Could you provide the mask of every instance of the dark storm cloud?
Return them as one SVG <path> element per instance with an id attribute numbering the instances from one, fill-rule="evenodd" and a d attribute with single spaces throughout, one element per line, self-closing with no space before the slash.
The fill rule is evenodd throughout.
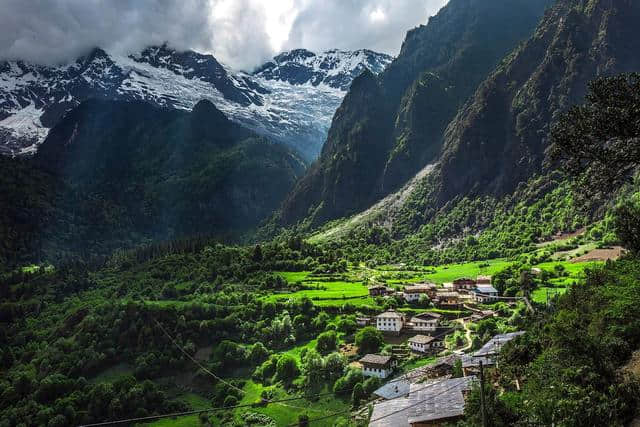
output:
<path id="1" fill-rule="evenodd" d="M 211 52 L 220 60 L 236 68 L 251 68 L 284 48 L 304 47 L 313 50 L 336 48 L 354 49 L 363 47 L 396 54 L 407 30 L 424 22 L 444 4 L 446 0 L 162 0 L 3 0 L 0 5 L 0 59 L 21 59 L 43 63 L 58 63 L 72 60 L 98 46 L 109 51 L 122 54 L 139 51 L 147 46 L 167 42 L 174 48 Z"/>

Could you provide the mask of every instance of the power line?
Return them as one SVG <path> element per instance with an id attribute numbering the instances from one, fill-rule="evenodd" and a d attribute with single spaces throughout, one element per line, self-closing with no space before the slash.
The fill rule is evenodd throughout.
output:
<path id="1" fill-rule="evenodd" d="M 386 418 L 390 416 L 406 410 L 425 402 L 436 397 L 437 396 L 434 396 L 421 400 L 411 405 L 405 407 L 401 409 L 369 421 L 370 423 L 376 421 Z M 309 423 L 318 421 L 326 419 L 340 415 L 352 411 L 348 410 L 344 410 L 327 415 L 322 417 L 312 418 L 308 420 Z M 415 393 L 426 389 L 432 387 L 441 382 L 442 381 L 436 381 L 418 389 L 412 391 L 411 393 Z M 390 399 L 385 399 L 385 403 L 391 401 L 405 397 L 405 395 L 401 395 Z M 457 384 L 442 391 L 438 394 L 441 394 L 460 386 Z M 293 423 L 288 426 L 291 427 L 298 425 L 298 423 Z M 367 404 L 371 403 L 370 400 Z"/>
<path id="2" fill-rule="evenodd" d="M 180 351 L 205 372 L 219 381 L 240 392 L 245 394 L 245 391 L 241 389 L 229 382 L 221 378 L 212 372 L 204 366 L 187 352 L 183 347 L 178 344 L 175 340 L 155 318 L 151 315 L 150 315 L 152 319 L 170 340 Z"/>
<path id="3" fill-rule="evenodd" d="M 187 411 L 167 414 L 157 415 L 142 417 L 117 420 L 88 424 L 79 427 L 88 427 L 110 425 L 114 425 L 138 421 L 143 421 L 166 418 L 190 415 L 223 410 L 228 410 L 249 407 L 258 407 L 270 403 L 274 403 L 274 404 L 314 397 L 312 394 L 308 396 L 303 396 L 286 398 L 275 400 L 257 402 L 223 407 L 218 407 L 196 410 Z M 315 397 L 331 394 L 331 393 L 316 394 Z"/>
<path id="4" fill-rule="evenodd" d="M 328 395 L 335 394 L 332 392 L 327 392 L 304 396 L 273 400 L 264 399 L 260 402 L 248 404 L 244 404 L 225 407 L 220 407 L 174 413 L 168 414 L 134 418 L 96 423 L 84 425 L 83 427 L 111 425 L 114 425 L 138 421 L 146 421 L 165 418 L 191 415 L 222 410 L 227 410 L 248 407 L 254 407 L 263 404 L 265 405 L 270 403 L 302 409 L 307 409 L 285 404 L 283 402 L 312 398 L 316 398 Z M 172 336 L 153 315 L 149 314 L 151 318 L 172 343 L 190 360 L 206 373 L 217 380 L 246 395 L 246 392 L 229 382 L 223 379 L 208 369 L 186 351 Z M 386 385 L 401 381 L 409 380 L 415 377 L 404 374 L 404 376 L 386 383 Z M 315 421 L 332 417 L 350 411 L 348 410 L 321 417 L 313 420 Z M 432 337 L 437 338 L 451 332 L 448 330 Z M 436 382 L 414 391 L 419 391 L 425 388 L 432 386 Z M 422 375 L 422 372 L 416 372 L 416 377 Z M 354 389 L 341 391 L 340 393 L 345 393 Z M 398 396 L 389 400 L 399 398 L 405 396 Z"/>
<path id="5" fill-rule="evenodd" d="M 370 423 L 381 420 L 414 407 L 422 403 L 435 399 L 438 395 L 433 396 L 417 401 L 417 402 L 403 408 L 390 413 L 371 420 L 368 422 Z M 438 394 L 442 394 L 454 389 L 455 388 L 460 386 L 457 384 L 442 391 Z M 425 388 L 419 389 L 414 391 L 414 393 L 422 390 L 427 387 L 423 387 Z M 430 385 L 438 384 L 436 383 Z M 388 399 L 391 400 L 393 399 Z"/>

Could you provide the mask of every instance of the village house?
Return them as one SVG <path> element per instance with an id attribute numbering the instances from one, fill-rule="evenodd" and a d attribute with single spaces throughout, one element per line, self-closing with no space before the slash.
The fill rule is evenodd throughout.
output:
<path id="1" fill-rule="evenodd" d="M 427 353 L 434 349 L 440 349 L 444 348 L 444 343 L 442 340 L 435 338 L 431 336 L 421 335 L 416 335 L 408 340 L 408 345 L 411 350 L 415 352 L 423 353 Z"/>
<path id="2" fill-rule="evenodd" d="M 471 293 L 474 300 L 479 303 L 486 303 L 496 301 L 498 298 L 498 291 L 491 285 L 485 285 L 481 284 L 476 286 L 476 287 Z"/>
<path id="3" fill-rule="evenodd" d="M 488 284 L 488 285 L 492 284 L 492 276 L 484 275 L 478 275 L 476 279 L 476 284 Z"/>
<path id="4" fill-rule="evenodd" d="M 380 296 L 384 296 L 388 294 L 389 290 L 386 286 L 382 285 L 373 285 L 368 287 L 369 295 L 372 297 Z"/>
<path id="5" fill-rule="evenodd" d="M 498 334 L 493 337 L 485 344 L 478 350 L 472 355 L 475 357 L 488 357 L 495 356 L 499 353 L 501 348 L 508 342 L 519 336 L 524 334 L 524 331 L 519 331 L 503 334 Z"/>
<path id="6" fill-rule="evenodd" d="M 453 290 L 456 291 L 468 291 L 474 289 L 476 286 L 476 281 L 472 279 L 468 278 L 460 278 L 453 281 Z"/>
<path id="7" fill-rule="evenodd" d="M 358 361 L 363 366 L 363 376 L 372 376 L 384 379 L 388 377 L 392 373 L 395 363 L 392 356 L 386 356 L 374 354 L 368 354 Z"/>
<path id="8" fill-rule="evenodd" d="M 437 285 L 432 283 L 424 283 L 405 287 L 403 291 L 403 295 L 404 299 L 408 302 L 415 302 L 419 300 L 421 295 L 426 295 L 431 298 L 431 296 L 435 296 Z"/>
<path id="9" fill-rule="evenodd" d="M 436 296 L 435 302 L 438 307 L 448 309 L 455 309 L 459 308 L 460 304 L 460 294 L 457 292 L 438 292 Z"/>
<path id="10" fill-rule="evenodd" d="M 436 313 L 426 312 L 417 315 L 413 317 L 410 322 L 412 326 L 414 331 L 426 331 L 431 332 L 436 331 L 439 324 L 441 318 L 441 314 Z"/>
<path id="11" fill-rule="evenodd" d="M 459 420 L 463 417 L 467 395 L 477 381 L 477 377 L 464 377 L 460 378 L 443 379 L 429 384 L 411 384 L 409 392 L 406 396 L 382 401 L 374 405 L 370 420 L 369 427 L 406 427 L 439 426 Z"/>
<path id="12" fill-rule="evenodd" d="M 400 333 L 404 326 L 405 322 L 404 315 L 395 311 L 390 310 L 386 312 L 382 313 L 376 317 L 376 328 L 381 331 L 386 332 L 391 332 Z"/>

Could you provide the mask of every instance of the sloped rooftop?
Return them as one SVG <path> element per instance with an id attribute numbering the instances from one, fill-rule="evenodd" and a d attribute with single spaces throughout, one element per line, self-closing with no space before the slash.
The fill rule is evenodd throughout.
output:
<path id="1" fill-rule="evenodd" d="M 373 354 L 368 354 L 359 360 L 360 363 L 367 363 L 371 364 L 384 365 L 388 363 L 392 358 L 392 356 L 388 356 Z"/>
<path id="2" fill-rule="evenodd" d="M 477 378 L 473 376 L 468 377 L 442 380 L 427 384 L 415 384 L 410 386 L 410 392 L 408 396 L 382 402 L 375 405 L 371 418 L 370 427 L 404 427 L 414 423 L 433 421 L 463 415 L 465 402 L 463 391 L 470 389 Z"/>
<path id="3" fill-rule="evenodd" d="M 496 335 L 472 355 L 475 357 L 479 357 L 495 355 L 499 353 L 501 347 L 518 336 L 522 335 L 526 332 L 522 331 Z"/>

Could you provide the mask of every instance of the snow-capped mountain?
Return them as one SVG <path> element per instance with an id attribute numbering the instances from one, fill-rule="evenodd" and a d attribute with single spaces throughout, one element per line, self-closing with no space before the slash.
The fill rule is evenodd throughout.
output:
<path id="1" fill-rule="evenodd" d="M 162 46 L 149 48 L 138 54 L 127 56 L 116 56 L 99 49 L 73 63 L 55 67 L 35 65 L 19 61 L 0 62 L 0 154 L 22 154 L 34 152 L 47 135 L 49 129 L 68 111 L 86 99 L 95 98 L 126 100 L 143 100 L 167 108 L 190 109 L 201 99 L 209 99 L 234 121 L 296 149 L 308 160 L 315 158 L 319 152 L 326 136 L 332 117 L 353 79 L 366 67 L 378 73 L 393 59 L 387 55 L 364 50 L 351 52 L 333 50 L 317 55 L 307 51 L 299 50 L 282 53 L 253 73 L 234 72 L 218 62 L 213 56 L 190 51 L 180 52 Z"/>
<path id="2" fill-rule="evenodd" d="M 364 49 L 353 51 L 331 50 L 318 54 L 302 49 L 298 49 L 281 53 L 271 61 L 266 63 L 255 71 L 254 75 L 267 80 L 275 80 L 282 81 L 297 85 L 309 83 L 313 86 L 324 85 L 346 91 L 355 77 L 359 75 L 367 68 L 375 74 L 380 73 L 391 61 L 393 57 Z"/>

